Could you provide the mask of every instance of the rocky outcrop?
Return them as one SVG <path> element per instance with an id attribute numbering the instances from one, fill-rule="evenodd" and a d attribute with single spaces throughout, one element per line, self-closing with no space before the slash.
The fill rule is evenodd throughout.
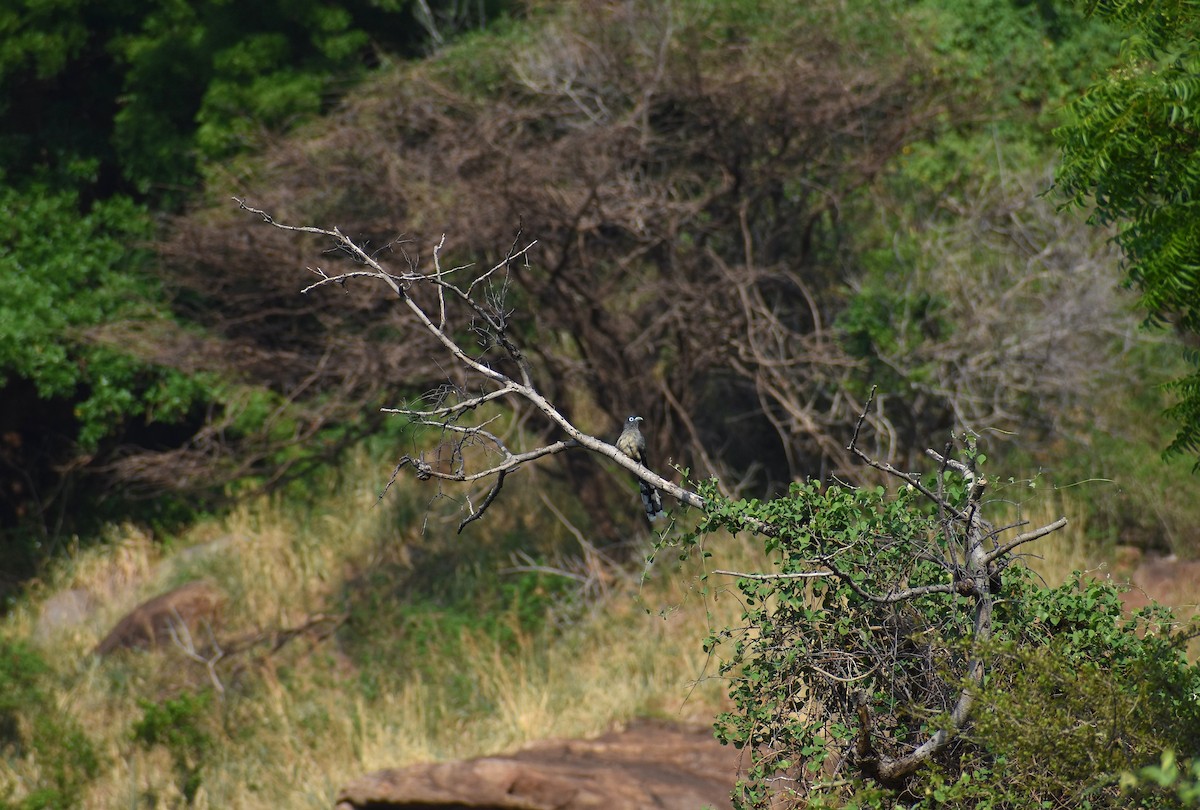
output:
<path id="1" fill-rule="evenodd" d="M 383 770 L 357 779 L 339 792 L 336 810 L 383 810 L 387 808 L 477 810 L 695 810 L 703 807 L 730 808 L 729 794 L 735 780 L 738 752 L 715 741 L 710 727 L 684 727 L 644 721 L 591 740 L 542 742 L 508 756 L 496 756 L 453 762 L 420 764 L 401 769 Z"/>
<path id="2" fill-rule="evenodd" d="M 205 581 L 194 581 L 143 602 L 122 618 L 94 650 L 95 655 L 105 656 L 119 649 L 149 649 L 172 643 L 171 627 L 175 628 L 177 634 L 186 629 L 197 644 L 201 644 L 218 623 L 222 599 L 220 593 L 212 583 Z"/>
<path id="3" fill-rule="evenodd" d="M 1117 575 L 1117 579 L 1125 579 L 1131 586 L 1121 597 L 1126 609 L 1132 611 L 1156 602 L 1180 609 L 1194 609 L 1200 600 L 1200 560 L 1181 560 L 1173 555 L 1164 557 L 1144 556 L 1125 550 Z"/>
<path id="4" fill-rule="evenodd" d="M 56 594 L 47 599 L 41 606 L 34 630 L 34 639 L 45 642 L 57 633 L 81 626 L 93 615 L 97 607 L 97 601 L 91 593 L 82 589 L 69 589 Z"/>

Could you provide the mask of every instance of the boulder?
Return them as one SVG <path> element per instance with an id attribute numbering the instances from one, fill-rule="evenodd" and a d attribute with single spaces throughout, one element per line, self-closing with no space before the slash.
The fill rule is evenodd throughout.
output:
<path id="1" fill-rule="evenodd" d="M 1200 598 L 1200 560 L 1180 560 L 1172 555 L 1167 557 L 1149 558 L 1133 573 L 1132 581 L 1135 586 L 1141 589 L 1153 600 L 1176 607 L 1194 606 Z"/>
<path id="2" fill-rule="evenodd" d="M 88 591 L 81 589 L 69 589 L 51 596 L 41 606 L 34 630 L 34 637 L 40 641 L 45 641 L 57 633 L 80 626 L 96 611 L 97 601 Z"/>
<path id="3" fill-rule="evenodd" d="M 359 778 L 342 789 L 337 796 L 337 810 L 383 810 L 387 808 L 479 810 L 696 810 L 703 807 L 728 808 L 737 770 L 737 750 L 721 745 L 713 736 L 711 727 L 687 727 L 644 721 L 590 740 L 540 742 L 509 756 L 493 756 L 453 762 L 419 764 L 405 768 L 380 771 Z"/>
<path id="4" fill-rule="evenodd" d="M 1155 602 L 1177 608 L 1195 608 L 1200 598 L 1200 560 L 1181 560 L 1173 555 L 1162 557 L 1147 556 L 1140 559 L 1137 565 L 1127 577 L 1132 588 L 1121 595 L 1125 608 L 1131 612 Z"/>
<path id="5" fill-rule="evenodd" d="M 202 646 L 207 642 L 209 629 L 216 629 L 222 600 L 220 593 L 212 583 L 201 580 L 188 583 L 140 604 L 121 619 L 95 649 L 93 654 L 105 656 L 119 649 L 150 649 L 172 643 L 171 627 L 175 627 L 178 634 L 185 627 L 196 646 Z"/>

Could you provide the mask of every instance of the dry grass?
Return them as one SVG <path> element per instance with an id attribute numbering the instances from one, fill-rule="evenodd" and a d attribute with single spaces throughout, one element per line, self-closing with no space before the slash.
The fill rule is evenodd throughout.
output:
<path id="1" fill-rule="evenodd" d="M 1064 528 L 1025 546 L 1021 553 L 1021 560 L 1048 586 L 1057 586 L 1070 580 L 1076 570 L 1101 576 L 1106 567 L 1106 559 L 1087 538 L 1087 518 L 1082 508 L 1067 491 L 1029 485 L 1028 481 L 1017 481 L 996 491 L 995 513 L 989 516 L 997 526 L 1020 522 L 1025 524 L 1010 534 L 1031 530 L 1052 523 L 1064 516 L 1069 521 Z"/>
<path id="2" fill-rule="evenodd" d="M 411 632 L 416 625 L 371 627 L 366 652 L 339 639 L 297 640 L 273 653 L 258 649 L 221 664 L 225 692 L 197 722 L 216 742 L 205 754 L 198 808 L 329 807 L 338 788 L 359 774 L 384 767 L 509 751 L 539 738 L 593 735 L 638 716 L 707 721 L 725 705 L 724 685 L 700 645 L 712 629 L 737 623 L 741 607 L 730 582 L 701 580 L 702 569 L 763 570 L 766 564 L 754 541 L 724 536 L 707 539 L 715 557 L 678 563 L 665 552 L 644 582 L 609 572 L 601 599 L 587 607 L 565 603 L 551 630 L 524 628 L 510 616 L 511 633 L 461 624 L 423 645 L 390 636 Z M 441 532 L 450 537 L 457 520 L 432 518 L 424 535 L 426 494 L 416 490 L 399 491 L 376 503 L 385 468 L 363 457 L 306 509 L 264 498 L 190 530 L 170 555 L 133 527 L 115 528 L 105 543 L 71 555 L 26 602 L 12 610 L 0 627 L 4 639 L 33 639 L 53 669 L 53 700 L 92 737 L 101 754 L 102 770 L 83 796 L 88 807 L 176 807 L 185 805 L 171 757 L 164 748 L 136 744 L 130 729 L 144 713 L 138 699 L 156 701 L 208 685 L 204 669 L 173 649 L 94 661 L 88 653 L 120 615 L 140 601 L 184 581 L 204 577 L 216 582 L 228 597 L 223 637 L 298 624 L 314 612 L 339 610 L 371 572 L 414 570 Z M 1031 545 L 1024 561 L 1050 585 L 1064 583 L 1075 569 L 1102 573 L 1101 560 L 1087 542 L 1085 520 L 1068 492 L 1036 490 L 1016 481 L 994 493 L 1006 518 L 1041 525 L 1066 515 L 1069 527 Z M 500 535 L 572 541 L 572 527 L 543 507 L 545 480 L 507 487 L 505 508 L 489 515 L 488 532 L 457 541 L 483 547 Z M 38 611 L 48 598 L 67 589 L 87 591 L 100 606 L 86 622 L 55 632 L 38 631 Z M 0 796 L 10 784 L 18 798 L 45 778 L 46 757 L 7 758 L 0 766 Z M 378 653 L 396 677 L 371 681 L 370 643 L 396 641 Z M 422 656 L 418 666 L 393 657 L 398 649 Z"/>
<path id="3" fill-rule="evenodd" d="M 368 689 L 356 660 L 343 653 L 337 640 L 296 641 L 274 654 L 255 651 L 218 665 L 226 691 L 197 722 L 216 742 L 206 755 L 196 807 L 330 807 L 336 788 L 365 771 L 428 760 L 508 751 L 536 739 L 596 734 L 639 715 L 710 721 L 724 696 L 700 645 L 711 628 L 736 617 L 737 601 L 703 594 L 694 562 L 674 571 L 659 570 L 642 585 L 631 579 L 615 580 L 600 603 L 555 632 L 524 631 L 502 638 L 462 629 L 452 645 L 425 650 L 421 666 L 390 682 Z M 204 669 L 173 648 L 94 661 L 88 653 L 120 615 L 139 602 L 183 581 L 206 576 L 228 595 L 223 636 L 298 624 L 312 612 L 334 610 L 355 579 L 385 560 L 396 566 L 431 541 L 420 536 L 422 502 L 412 493 L 397 493 L 393 503 L 376 506 L 380 467 L 364 459 L 308 511 L 272 499 L 260 499 L 219 520 L 198 525 L 178 541 L 179 551 L 167 556 L 136 528 L 116 528 L 105 544 L 78 553 L 63 563 L 37 594 L 6 617 L 0 635 L 9 639 L 34 639 L 41 604 L 67 587 L 88 591 L 101 606 L 85 623 L 36 638 L 38 648 L 53 668 L 55 701 L 82 727 L 101 753 L 101 773 L 86 789 L 88 807 L 176 807 L 185 804 L 168 751 L 135 743 L 130 728 L 144 714 L 138 699 L 160 700 L 208 685 Z M 36 755 L 0 763 L 0 795 L 11 785 L 18 799 L 45 777 Z M 721 564 L 753 566 L 753 553 L 744 541 L 725 538 Z M 513 486 L 511 512 L 537 510 L 534 494 Z M 553 516 L 546 515 L 534 532 L 566 531 Z M 463 681 L 470 683 L 471 700 L 463 701 Z"/>

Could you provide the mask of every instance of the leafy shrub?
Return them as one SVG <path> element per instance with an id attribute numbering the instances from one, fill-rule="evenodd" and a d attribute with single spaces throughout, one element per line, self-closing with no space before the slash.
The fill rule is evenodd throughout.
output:
<path id="1" fill-rule="evenodd" d="M 198 427 L 200 406 L 208 400 L 207 376 L 155 363 L 155 353 L 171 353 L 161 334 L 168 327 L 158 283 L 145 271 L 149 253 L 142 247 L 153 231 L 149 212 L 123 197 L 85 207 L 73 192 L 54 192 L 40 185 L 22 189 L 0 186 L 0 270 L 6 293 L 0 301 L 0 396 L 12 405 L 0 415 L 1 453 L 6 461 L 0 474 L 0 523 L 10 530 L 20 526 L 28 543 L 9 533 L 5 540 L 21 548 L 11 550 L 9 575 L 23 575 L 46 550 L 38 544 L 52 534 L 51 525 L 67 532 L 85 530 L 104 513 L 97 503 L 106 500 L 109 510 L 124 499 L 100 498 L 104 481 L 80 482 L 89 463 L 112 462 L 111 452 L 120 444 L 158 445 L 184 441 Z M 164 513 L 156 507 L 143 510 L 146 517 Z"/>
<path id="2" fill-rule="evenodd" d="M 162 746 L 169 752 L 176 773 L 178 788 L 189 803 L 193 802 L 201 785 L 205 764 L 214 751 L 214 737 L 205 727 L 211 699 L 211 692 L 194 693 L 184 692 L 175 697 L 156 702 L 142 699 L 138 702 L 143 711 L 143 717 L 132 726 L 133 739 L 145 747 Z"/>
<path id="3" fill-rule="evenodd" d="M 990 652 L 991 676 L 981 694 L 981 707 L 967 738 L 979 748 L 972 761 L 996 760 L 1006 762 L 1003 778 L 994 772 L 976 780 L 978 791 L 995 790 L 1013 807 L 1031 798 L 1046 807 L 1125 807 L 1127 800 L 1114 787 L 1121 773 L 1156 760 L 1163 749 L 1200 750 L 1200 669 L 1187 661 L 1184 648 L 1188 634 L 1179 632 L 1165 608 L 1148 609 L 1135 616 L 1124 616 L 1117 591 L 1109 584 L 1079 579 L 1057 588 L 1043 588 L 1013 570 L 1006 625 L 1009 639 Z M 1165 797 L 1146 801 L 1145 807 L 1174 807 Z"/>
<path id="4" fill-rule="evenodd" d="M 59 708 L 53 694 L 53 672 L 43 659 L 25 643 L 0 640 L 0 749 L 6 757 L 22 758 L 36 755 L 41 780 L 20 799 L 14 799 L 11 792 L 0 796 L 0 807 L 23 810 L 65 810 L 79 806 L 84 788 L 99 772 L 101 760 L 90 739 L 68 714 Z"/>
<path id="5" fill-rule="evenodd" d="M 780 801 L 800 806 L 919 807 L 1124 807 L 1118 776 L 1155 760 L 1164 748 L 1188 751 L 1200 748 L 1200 669 L 1187 661 L 1184 648 L 1191 635 L 1178 629 L 1162 608 L 1126 618 L 1114 587 L 1080 579 L 1058 588 L 1040 587 L 1026 569 L 997 555 L 988 563 L 986 592 L 963 582 L 964 571 L 973 571 L 970 521 L 978 514 L 969 494 L 977 491 L 974 466 L 962 478 L 945 470 L 920 482 L 915 478 L 893 490 L 794 483 L 788 495 L 768 502 L 722 500 L 710 493 L 708 513 L 689 543 L 720 527 L 764 526 L 766 550 L 776 563 L 770 571 L 740 575 L 737 585 L 746 608 L 741 623 L 712 635 L 707 648 L 724 650 L 734 709 L 719 718 L 718 737 L 746 751 L 749 761 L 735 795 L 739 807 L 766 807 Z M 907 770 L 881 768 L 880 762 L 901 762 L 940 739 L 918 767 Z M 989 550 L 1011 539 L 982 523 Z M 967 463 L 978 466 L 986 459 L 967 449 Z"/>
<path id="6" fill-rule="evenodd" d="M 89 338 L 89 329 L 121 321 L 150 322 L 163 315 L 154 302 L 160 295 L 156 281 L 143 271 L 150 254 L 141 246 L 151 237 L 152 227 L 148 211 L 125 198 L 113 198 L 83 211 L 74 193 L 55 193 L 41 186 L 22 190 L 0 186 L 0 274 L 4 275 L 6 294 L 0 307 L 0 386 L 21 378 L 32 381 L 41 400 L 73 399 L 78 431 L 72 438 L 84 452 L 91 452 L 130 418 L 139 416 L 165 422 L 183 419 L 202 392 L 200 381 L 142 360 L 126 348 Z"/>
<path id="7" fill-rule="evenodd" d="M 1200 803 L 1200 758 L 1192 758 L 1177 760 L 1175 753 L 1171 748 L 1163 752 L 1159 763 L 1145 766 L 1134 772 L 1123 773 L 1121 777 L 1121 786 L 1129 794 L 1134 796 L 1158 793 L 1158 795 L 1174 793 L 1181 806 L 1193 807 Z"/>

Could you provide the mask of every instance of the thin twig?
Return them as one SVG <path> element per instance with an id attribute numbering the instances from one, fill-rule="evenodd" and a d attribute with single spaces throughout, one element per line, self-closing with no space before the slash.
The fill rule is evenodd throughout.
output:
<path id="1" fill-rule="evenodd" d="M 500 470 L 496 475 L 494 482 L 483 502 L 478 509 L 473 511 L 465 518 L 459 524 L 457 531 L 459 535 L 468 524 L 482 517 L 487 508 L 491 505 L 500 491 L 503 485 L 505 477 L 508 473 L 508 470 Z"/>
<path id="2" fill-rule="evenodd" d="M 797 572 L 789 573 L 751 573 L 719 569 L 715 569 L 711 573 L 747 579 L 764 581 L 793 579 L 816 578 L 837 575 L 832 571 Z"/>

